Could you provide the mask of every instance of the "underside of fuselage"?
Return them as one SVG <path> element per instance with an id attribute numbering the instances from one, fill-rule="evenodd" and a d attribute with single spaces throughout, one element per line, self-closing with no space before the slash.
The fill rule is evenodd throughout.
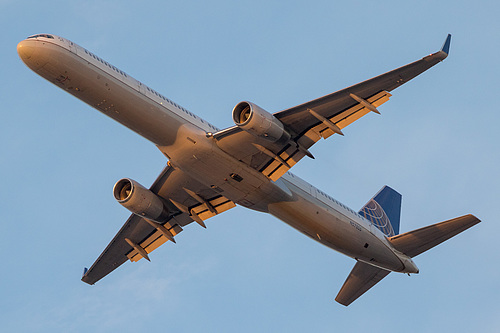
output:
<path id="1" fill-rule="evenodd" d="M 387 101 L 392 90 L 446 58 L 449 50 L 450 35 L 440 51 L 408 65 L 335 93 L 281 112 L 272 114 L 250 102 L 239 103 L 232 112 L 236 126 L 217 133 L 217 128 L 83 48 L 58 36 L 42 34 L 29 37 L 18 44 L 18 53 L 27 66 L 42 77 L 154 143 L 169 160 L 168 165 L 149 190 L 130 180 L 124 180 L 122 203 L 130 198 L 133 186 L 145 196 L 138 199 L 138 208 L 129 203 L 132 215 L 115 238 L 82 279 L 91 285 L 127 260 L 136 261 L 142 258 L 149 260 L 148 254 L 167 240 L 174 241 L 174 237 L 193 221 L 205 226 L 204 219 L 214 216 L 238 204 L 251 209 L 271 214 L 312 239 L 358 261 L 339 294 L 338 302 L 347 305 L 387 275 L 389 271 L 412 273 L 419 273 L 411 258 L 479 222 L 471 215 L 398 236 L 390 222 L 396 220 L 399 231 L 400 194 L 392 190 L 382 191 L 380 201 L 389 200 L 385 194 L 390 192 L 399 198 L 395 210 L 390 204 L 386 212 L 375 196 L 365 208 L 363 216 L 335 200 L 287 171 L 304 156 L 313 157 L 308 149 L 321 138 L 325 139 L 334 134 L 343 135 L 341 129 L 370 112 L 378 112 L 377 107 Z M 103 259 L 108 253 L 114 245 L 116 257 Z M 166 184 L 175 185 L 172 189 L 162 188 Z M 152 202 L 156 203 L 155 209 L 150 209 Z M 174 179 L 168 182 L 169 174 Z"/>
<path id="2" fill-rule="evenodd" d="M 141 83 L 134 85 L 135 80 L 128 78 L 123 83 L 119 74 L 111 75 L 60 45 L 32 40 L 28 40 L 22 48 L 32 48 L 28 65 L 44 78 L 151 141 L 169 158 L 171 165 L 181 169 L 206 186 L 221 189 L 226 197 L 238 204 L 251 209 L 270 213 L 316 241 L 353 258 L 373 263 L 394 271 L 401 271 L 403 267 L 400 261 L 389 246 L 371 232 L 369 225 L 360 226 L 365 223 L 353 221 L 317 199 L 293 183 L 293 178 L 284 176 L 284 180 L 276 184 L 260 173 L 237 160 L 220 149 L 210 135 L 206 131 L 151 100 L 141 93 Z"/>

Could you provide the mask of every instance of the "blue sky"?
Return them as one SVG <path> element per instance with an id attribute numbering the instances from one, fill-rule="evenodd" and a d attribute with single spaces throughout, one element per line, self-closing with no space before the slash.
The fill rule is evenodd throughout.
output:
<path id="1" fill-rule="evenodd" d="M 0 131 L 2 231 L 0 237 L 2 260 L 0 296 L 0 330 L 21 332 L 196 331 L 218 332 L 335 331 L 406 332 L 467 331 L 497 332 L 500 324 L 498 249 L 499 150 L 498 105 L 499 1 L 354 1 L 338 3 L 331 1 L 214 1 L 208 2 L 134 1 L 28 1 L 0 0 L 3 45 L 0 52 L 2 116 Z M 152 262 L 127 263 L 93 287 L 80 282 L 83 267 L 91 265 L 130 214 L 112 198 L 112 187 L 119 178 L 132 177 L 148 187 L 167 162 L 154 145 L 32 73 L 17 56 L 16 44 L 29 35 L 43 32 L 61 35 L 81 45 L 222 129 L 231 125 L 231 109 L 241 100 L 251 100 L 272 113 L 305 102 L 411 62 L 439 49 L 448 33 L 453 34 L 450 58 L 394 92 L 391 100 L 380 108 L 383 116 L 369 115 L 344 130 L 345 137 L 334 137 L 311 148 L 316 160 L 302 160 L 293 172 L 356 210 L 386 183 L 403 194 L 402 232 L 472 212 L 485 222 L 415 259 L 422 273 L 410 277 L 393 273 L 346 309 L 333 300 L 355 262 L 309 239 L 275 218 L 239 207 L 208 221 L 206 230 L 192 224 L 178 237 L 177 244 L 166 244 L 151 255 Z"/>

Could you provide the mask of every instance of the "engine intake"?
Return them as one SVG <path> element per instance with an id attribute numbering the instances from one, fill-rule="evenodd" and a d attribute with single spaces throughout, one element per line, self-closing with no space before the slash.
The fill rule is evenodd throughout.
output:
<path id="1" fill-rule="evenodd" d="M 283 124 L 270 113 L 253 103 L 244 101 L 235 106 L 232 113 L 233 120 L 237 126 L 255 136 L 260 137 L 273 142 L 280 141 L 287 141 L 290 139 L 290 135 L 284 128 Z"/>
<path id="2" fill-rule="evenodd" d="M 123 206 L 136 215 L 157 222 L 162 223 L 169 217 L 170 213 L 168 209 L 161 198 L 132 179 L 125 178 L 118 181 L 113 188 L 113 194 L 116 200 Z"/>

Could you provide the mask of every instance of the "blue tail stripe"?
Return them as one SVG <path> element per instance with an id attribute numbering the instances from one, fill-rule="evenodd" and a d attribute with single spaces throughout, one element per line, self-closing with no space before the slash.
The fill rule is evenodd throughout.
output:
<path id="1" fill-rule="evenodd" d="M 402 196 L 397 192 L 388 186 L 384 186 L 358 213 L 366 218 L 387 236 L 390 237 L 399 234 L 400 218 Z"/>

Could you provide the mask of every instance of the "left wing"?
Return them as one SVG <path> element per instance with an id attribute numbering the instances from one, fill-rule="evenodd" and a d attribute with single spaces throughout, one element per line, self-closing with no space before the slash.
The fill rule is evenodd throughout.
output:
<path id="1" fill-rule="evenodd" d="M 195 221 L 204 226 L 204 220 L 236 206 L 234 203 L 214 190 L 196 181 L 180 170 L 167 165 L 149 190 L 163 198 L 170 211 L 175 212 L 161 225 L 136 215 L 131 215 L 120 230 L 95 262 L 90 269 L 85 270 L 82 281 L 90 284 L 94 284 L 108 274 L 128 260 L 137 261 L 143 258 L 149 260 L 148 254 L 170 239 L 174 240 L 174 236 L 181 232 L 185 226 Z"/>
<path id="2" fill-rule="evenodd" d="M 236 126 L 227 129 L 214 134 L 218 146 L 234 157 L 261 172 L 272 180 L 276 180 L 306 155 L 312 157 L 308 149 L 321 138 L 325 139 L 334 134 L 343 135 L 342 129 L 370 112 L 378 112 L 377 107 L 389 100 L 391 91 L 412 79 L 443 60 L 448 56 L 451 39 L 449 34 L 441 50 L 412 63 L 355 85 L 311 101 L 273 114 L 282 124 L 291 137 L 290 141 L 283 143 L 271 143 L 264 139 L 258 138 Z"/>

